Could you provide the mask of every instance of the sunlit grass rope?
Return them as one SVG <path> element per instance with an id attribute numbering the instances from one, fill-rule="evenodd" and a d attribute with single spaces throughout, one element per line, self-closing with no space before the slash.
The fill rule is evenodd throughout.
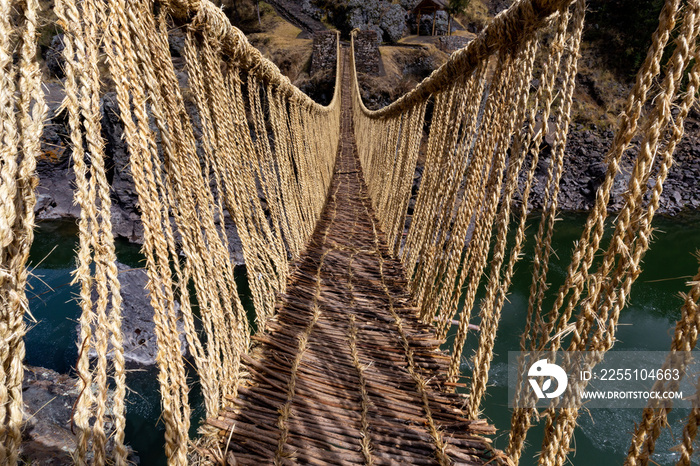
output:
<path id="1" fill-rule="evenodd" d="M 68 111 L 71 130 L 72 157 L 76 183 L 75 199 L 82 209 L 79 223 L 80 241 L 75 279 L 80 285 L 81 308 L 78 371 L 80 394 L 74 410 L 73 421 L 78 431 L 77 464 L 87 464 L 87 451 L 92 449 L 95 464 L 105 464 L 107 434 L 105 429 L 108 393 L 108 344 L 113 362 L 114 400 L 112 415 L 115 431 L 113 454 L 115 464 L 126 465 L 126 449 L 124 445 L 124 418 L 125 374 L 121 327 L 121 302 L 111 221 L 111 201 L 104 163 L 104 144 L 101 136 L 100 111 L 99 39 L 96 35 L 104 14 L 101 2 L 85 1 L 80 12 L 75 4 L 59 1 L 54 5 L 60 24 L 66 33 L 64 45 L 66 98 L 64 103 Z M 92 368 L 88 353 L 93 347 L 96 351 L 97 359 Z"/>
<path id="2" fill-rule="evenodd" d="M 0 464 L 15 464 L 22 436 L 21 429 L 23 411 L 22 394 L 25 325 L 24 316 L 28 306 L 25 290 L 27 275 L 26 263 L 33 237 L 36 178 L 35 169 L 46 110 L 43 93 L 40 88 L 41 76 L 37 60 L 36 38 L 38 2 L 33 0 L 22 2 L 0 1 L 0 117 L 3 121 L 0 136 Z M 19 58 L 14 60 L 15 52 Z"/>
<path id="3" fill-rule="evenodd" d="M 166 437 L 166 452 L 170 464 L 188 464 L 190 417 L 189 392 L 192 381 L 186 370 L 181 341 L 186 339 L 202 389 L 208 417 L 216 414 L 226 396 L 233 395 L 244 372 L 239 358 L 249 347 L 249 323 L 237 290 L 230 248 L 232 230 L 241 238 L 258 331 L 274 313 L 274 298 L 286 285 L 290 260 L 298 258 L 313 230 L 325 202 L 339 136 L 339 90 L 328 107 L 319 106 L 289 83 L 274 65 L 262 57 L 210 2 L 199 3 L 191 9 L 120 0 L 88 1 L 79 3 L 57 2 L 56 10 L 66 35 L 66 106 L 69 110 L 78 202 L 81 206 L 79 265 L 76 278 L 81 282 L 81 355 L 78 367 L 82 389 L 74 417 L 81 436 L 77 456 L 82 464 L 92 450 L 96 464 L 106 464 L 106 405 L 110 356 L 116 388 L 111 415 L 115 433 L 114 462 L 124 464 L 126 457 L 123 441 L 124 371 L 119 314 L 120 302 L 109 210 L 109 189 L 106 183 L 99 120 L 100 81 L 98 44 L 102 44 L 116 92 L 144 227 L 144 249 L 158 343 L 157 359 Z M 189 88 L 181 90 L 168 47 L 169 13 L 184 14 L 186 36 L 184 54 Z M 259 197 L 263 192 L 267 201 L 269 219 Z M 194 120 L 201 129 L 202 140 L 196 140 Z M 89 349 L 95 349 L 96 361 L 89 360 Z"/>

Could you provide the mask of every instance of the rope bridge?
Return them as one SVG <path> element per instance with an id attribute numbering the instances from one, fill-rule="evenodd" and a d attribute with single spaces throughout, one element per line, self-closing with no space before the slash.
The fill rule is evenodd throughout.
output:
<path id="1" fill-rule="evenodd" d="M 654 214 L 700 80 L 697 40 L 700 24 L 700 1 L 667 0 L 606 159 L 608 170 L 579 240 L 575 243 L 563 286 L 549 291 L 547 276 L 585 8 L 584 0 L 521 0 L 499 16 L 473 41 L 407 95 L 379 111 L 369 111 L 362 103 L 352 53 L 338 53 L 335 93 L 329 106 L 319 106 L 298 90 L 208 1 L 56 0 L 54 9 L 65 35 L 65 107 L 69 115 L 80 237 L 75 281 L 80 285 L 79 398 L 74 411 L 78 464 L 126 464 L 124 397 L 126 393 L 118 278 L 100 119 L 100 97 L 108 85 L 116 91 L 144 228 L 144 248 L 158 344 L 157 361 L 169 464 L 207 461 L 228 464 L 371 464 L 403 462 L 414 464 L 518 464 L 530 426 L 545 423 L 540 465 L 562 465 L 567 460 L 578 409 L 514 409 L 507 450 L 495 451 L 487 438 L 496 431 L 479 418 L 501 311 L 526 240 L 535 244 L 527 323 L 520 343 L 521 349 L 606 351 L 614 345 L 617 322 L 650 241 Z M 3 129 L 0 146 L 0 305 L 0 463 L 16 464 L 21 440 L 26 263 L 33 236 L 36 177 L 34 173 L 46 111 L 36 50 L 38 1 L 0 1 L 0 107 Z M 648 464 L 669 408 L 650 402 L 633 434 L 626 464 Z M 554 132 L 539 226 L 530 239 L 525 231 L 528 202 L 546 129 Z M 700 271 L 687 294 L 670 350 L 691 350 L 698 339 Z M 633 139 L 639 142 L 624 204 L 609 240 L 603 237 L 612 185 Z M 249 322 L 235 283 L 226 225 L 233 225 L 242 244 L 254 309 L 254 326 Z M 466 395 L 454 393 L 461 384 L 460 365 L 474 312 L 479 314 L 478 343 Z M 192 443 L 188 367 L 194 368 L 203 394 L 207 420 Z M 184 30 L 187 86 L 181 87 L 168 47 L 168 30 L 174 25 Z M 681 465 L 690 465 L 700 412 L 692 409 L 679 448 Z M 418 193 L 412 191 L 419 156 L 424 167 Z M 448 350 L 440 350 L 456 318 L 457 333 Z M 186 339 L 190 356 L 183 356 L 181 336 Z"/>

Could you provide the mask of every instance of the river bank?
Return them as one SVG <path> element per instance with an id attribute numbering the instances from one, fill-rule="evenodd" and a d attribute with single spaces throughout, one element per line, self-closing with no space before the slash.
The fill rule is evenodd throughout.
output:
<path id="1" fill-rule="evenodd" d="M 68 142 L 61 136 L 70 133 L 59 107 L 62 96 L 57 86 L 49 86 L 50 121 L 45 130 L 44 156 L 38 162 L 37 170 L 40 181 L 37 193 L 36 215 L 38 220 L 77 219 L 80 214 L 79 207 L 73 203 L 74 177 Z M 577 212 L 589 210 L 595 201 L 595 192 L 604 179 L 607 168 L 604 159 L 614 137 L 613 131 L 598 131 L 577 125 L 569 132 L 560 187 L 559 209 L 564 212 Z M 122 126 L 114 96 L 108 93 L 102 100 L 102 124 L 109 179 L 112 189 L 112 219 L 115 235 L 137 244 L 143 244 L 143 228 L 141 224 L 138 197 L 129 171 L 128 150 L 122 136 Z M 686 135 L 676 149 L 675 162 L 671 168 L 660 199 L 658 214 L 671 216 L 686 211 L 700 210 L 700 115 L 695 112 L 686 122 Z M 548 135 L 544 142 L 536 172 L 530 201 L 532 211 L 541 208 L 546 178 L 551 157 L 552 136 Z M 614 213 L 622 208 L 628 179 L 632 170 L 633 154 L 639 149 L 637 140 L 628 154 L 623 157 L 619 172 L 616 176 L 608 209 Z M 230 235 L 232 239 L 231 252 L 237 264 L 244 263 L 240 246 L 234 227 L 230 226 Z M 415 189 L 421 180 L 417 175 Z"/>

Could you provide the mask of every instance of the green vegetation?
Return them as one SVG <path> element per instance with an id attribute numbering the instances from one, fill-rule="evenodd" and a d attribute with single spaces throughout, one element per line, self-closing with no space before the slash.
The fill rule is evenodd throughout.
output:
<path id="1" fill-rule="evenodd" d="M 472 0 L 449 0 L 448 4 L 446 8 L 447 13 L 453 16 L 466 12 Z"/>
<path id="2" fill-rule="evenodd" d="M 651 37 L 658 24 L 658 17 L 664 2 L 663 0 L 589 0 L 587 26 L 584 39 L 595 44 L 608 67 L 614 70 L 623 78 L 629 78 L 633 77 L 646 56 L 646 52 L 651 43 Z"/>

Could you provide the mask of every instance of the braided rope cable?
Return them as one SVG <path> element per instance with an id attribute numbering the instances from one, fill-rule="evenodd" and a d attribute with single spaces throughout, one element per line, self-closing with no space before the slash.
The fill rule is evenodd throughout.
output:
<path id="1" fill-rule="evenodd" d="M 644 137 L 630 180 L 625 205 L 618 217 L 615 232 L 601 264 L 589 286 L 589 295 L 581 304 L 580 316 L 574 328 L 570 349 L 576 350 L 589 349 L 601 352 L 607 351 L 614 344 L 615 330 L 620 311 L 626 302 L 631 287 L 640 272 L 639 264 L 648 247 L 651 233 L 651 220 L 657 208 L 663 184 L 673 159 L 673 152 L 683 133 L 683 124 L 689 105 L 695 99 L 686 95 L 677 118 L 673 120 L 670 109 L 678 91 L 677 83 L 690 62 L 689 44 L 694 43 L 698 32 L 697 8 L 691 5 L 686 11 L 673 55 L 661 89 L 661 94 L 656 97 L 653 108 L 644 125 Z M 563 464 L 576 421 L 577 413 L 575 409 L 569 408 L 548 416 L 542 455 L 540 459 L 541 464 Z M 659 165 L 655 188 L 647 205 L 642 202 L 644 191 L 640 183 L 648 178 L 655 157 Z M 660 136 L 671 125 L 671 134 L 666 146 L 656 155 Z M 629 238 L 630 220 L 635 218 L 641 220 L 634 228 L 634 240 L 627 244 L 622 238 Z M 592 321 L 600 322 L 597 328 L 593 328 Z M 556 450 L 551 444 L 557 444 Z"/>
<path id="2" fill-rule="evenodd" d="M 497 133 L 487 147 L 487 153 L 493 154 L 486 194 L 482 201 L 483 207 L 476 213 L 478 217 L 475 224 L 474 235 L 469 242 L 468 249 L 473 251 L 469 258 L 470 262 L 466 267 L 473 274 L 468 281 L 469 285 L 463 311 L 460 316 L 457 332 L 451 351 L 451 359 L 448 374 L 448 381 L 456 382 L 459 377 L 463 350 L 466 340 L 471 312 L 476 295 L 476 290 L 482 277 L 482 273 L 487 263 L 499 201 L 503 184 L 516 183 L 517 172 L 506 173 L 506 161 L 511 134 L 515 128 L 516 121 L 520 122 L 524 116 L 524 109 L 512 104 L 524 98 L 521 93 L 524 82 L 529 82 L 529 73 L 530 61 L 522 58 L 528 56 L 528 48 L 524 43 L 522 49 L 513 51 L 511 56 L 507 57 L 507 79 L 501 101 L 497 105 L 500 123 L 492 133 Z M 473 379 L 473 388 L 479 387 L 487 374 L 478 373 Z M 470 404 L 469 410 L 476 409 L 481 396 L 477 393 L 474 404 Z M 485 328 L 482 332 L 493 332 L 495 340 L 496 326 Z M 506 174 L 512 176 L 510 180 L 505 179 Z M 504 202 L 508 204 L 508 199 L 504 197 Z M 501 241 L 506 241 L 505 234 Z M 469 413 L 475 415 L 474 410 Z"/>
<path id="3" fill-rule="evenodd" d="M 79 430 L 78 436 L 77 463 L 85 464 L 91 438 L 95 464 L 105 464 L 107 439 L 105 429 L 108 392 L 108 342 L 112 347 L 110 354 L 113 361 L 115 388 L 112 413 L 115 431 L 114 459 L 116 464 L 126 464 L 127 451 L 124 445 L 125 410 L 124 399 L 126 391 L 121 326 L 121 303 L 111 222 L 111 203 L 104 163 L 103 143 L 99 121 L 99 85 L 97 24 L 103 15 L 100 4 L 85 1 L 80 12 L 75 5 L 56 2 L 56 13 L 66 28 L 66 46 L 64 53 L 66 64 L 66 105 L 69 115 L 77 191 L 76 198 L 81 207 L 79 266 L 74 280 L 81 282 L 81 339 L 78 366 L 80 395 L 76 404 L 74 418 Z M 89 349 L 95 349 L 97 362 L 93 373 L 89 358 Z M 94 282 L 90 270 L 90 263 L 95 263 Z M 88 155 L 90 163 L 88 180 L 88 167 L 85 160 Z M 91 295 L 94 289 L 97 297 L 94 303 Z M 109 304 L 111 308 L 108 316 L 107 309 Z"/>
<path id="4" fill-rule="evenodd" d="M 511 203 L 518 184 L 518 175 L 524 162 L 525 152 L 521 151 L 516 156 L 509 159 L 506 177 L 506 184 L 503 190 L 500 210 L 497 217 L 497 236 L 491 259 L 490 272 L 485 296 L 481 302 L 480 309 L 481 318 L 478 349 L 473 359 L 474 374 L 470 394 L 470 405 L 469 412 L 475 417 L 479 414 L 481 400 L 485 393 L 496 334 L 501 312 L 512 274 L 500 277 L 505 255 L 508 231 L 511 220 Z M 525 83 L 531 82 L 537 42 L 533 39 L 530 43 L 526 43 L 521 51 L 523 64 L 518 74 L 519 82 L 515 84 L 518 93 L 515 100 L 518 111 L 513 123 L 515 127 L 525 120 L 527 112 L 526 102 L 528 97 L 529 90 Z M 517 259 L 519 243 L 516 242 L 515 248 L 512 253 Z"/>
<path id="5" fill-rule="evenodd" d="M 36 46 L 38 2 L 30 0 L 23 2 L 4 1 L 0 3 L 0 113 L 2 120 L 2 135 L 0 139 L 0 285 L 0 426 L 0 463 L 16 464 L 22 436 L 21 428 L 23 412 L 22 392 L 25 324 L 24 316 L 28 306 L 25 290 L 28 275 L 26 264 L 33 238 L 35 191 L 38 180 L 34 174 L 46 110 L 44 95 L 40 87 L 40 73 L 36 58 Z M 14 63 L 13 52 L 17 52 L 20 58 Z M 17 23 L 11 21 L 16 13 Z"/>
<path id="6" fill-rule="evenodd" d="M 570 118 L 570 110 L 576 73 L 578 53 L 583 26 L 585 11 L 585 1 L 577 1 L 572 21 L 571 43 L 566 57 L 564 66 L 563 89 L 564 101 L 556 113 L 555 140 L 552 159 L 548 172 L 545 208 L 542 213 L 536 239 L 533 278 L 528 306 L 526 326 L 521 336 L 520 347 L 525 352 L 527 338 L 531 338 L 531 348 L 536 339 L 530 334 L 534 323 L 536 328 L 541 328 L 541 300 L 546 288 L 547 263 L 549 255 L 558 195 L 559 178 L 561 174 L 565 145 L 565 139 Z M 519 461 L 527 432 L 531 426 L 530 419 L 536 413 L 534 409 L 515 409 L 511 419 L 511 430 L 509 436 L 508 456 L 515 462 Z M 547 121 L 553 101 L 552 89 L 554 85 L 556 76 L 552 76 L 535 97 L 536 102 L 544 99 L 543 121 Z M 526 205 L 535 169 L 539 159 L 539 150 L 533 150 L 532 164 L 529 170 L 523 197 L 523 207 Z M 525 209 L 523 208 L 516 240 L 518 248 L 514 248 L 513 254 L 518 254 L 525 226 Z M 548 63 L 550 69 L 563 58 L 561 52 Z M 534 148 L 539 148 L 543 137 L 543 130 L 534 139 Z M 512 276 L 512 267 L 509 263 L 507 277 Z M 530 117 L 530 125 L 534 123 L 534 109 Z M 525 146 L 529 146 L 531 140 L 528 134 Z M 515 255 L 510 257 L 513 265 L 518 255 Z M 544 223 L 548 224 L 546 236 L 544 234 Z M 518 387 L 522 386 L 523 380 L 519 376 Z M 518 397 L 522 391 L 517 390 Z M 498 299 L 505 299 L 503 295 Z"/>
<path id="7" fill-rule="evenodd" d="M 695 441 L 700 423 L 700 379 L 696 385 L 696 393 L 694 403 L 695 403 L 688 417 L 688 421 L 684 427 L 682 435 L 682 441 L 679 446 L 680 456 L 681 456 L 676 464 L 678 466 L 690 466 L 693 453 L 695 449 L 694 441 Z"/>
<path id="8" fill-rule="evenodd" d="M 172 279 L 169 257 L 168 236 L 163 236 L 162 229 L 165 224 L 169 227 L 169 220 L 162 215 L 164 208 L 162 199 L 159 193 L 153 159 L 158 160 L 145 103 L 146 93 L 142 78 L 137 72 L 138 65 L 133 36 L 128 34 L 127 5 L 118 0 L 110 0 L 110 20 L 106 32 L 106 39 L 113 45 L 106 48 L 111 72 L 115 79 L 118 101 L 124 127 L 124 134 L 130 149 L 132 165 L 132 174 L 142 210 L 142 219 L 144 226 L 144 252 L 146 256 L 148 280 L 147 287 L 151 295 L 151 303 L 154 308 L 154 323 L 159 344 L 156 359 L 160 369 L 158 376 L 161 389 L 162 411 L 165 424 L 166 454 L 170 464 L 183 465 L 187 463 L 187 434 L 189 427 L 189 406 L 187 402 L 188 387 L 186 381 L 180 351 L 180 342 L 177 331 Z"/>
<path id="9" fill-rule="evenodd" d="M 660 64 L 665 46 L 676 23 L 679 1 L 669 0 L 664 5 L 659 17 L 659 25 L 652 37 L 652 42 L 644 62 L 638 72 L 634 86 L 628 97 L 625 109 L 620 118 L 620 125 L 612 145 L 605 158 L 607 169 L 605 179 L 597 191 L 595 204 L 588 217 L 582 234 L 572 255 L 571 261 L 567 269 L 565 282 L 560 288 L 550 313 L 551 316 L 558 316 L 558 321 L 554 331 L 554 339 L 549 345 L 555 350 L 559 344 L 557 341 L 564 330 L 583 291 L 595 253 L 598 249 L 604 233 L 604 226 L 607 215 L 607 206 L 612 190 L 614 180 L 619 171 L 619 166 L 622 155 L 628 147 L 638 128 L 638 124 L 643 106 L 654 79 L 660 70 Z M 559 312 L 569 292 L 571 292 L 564 311 Z"/>

